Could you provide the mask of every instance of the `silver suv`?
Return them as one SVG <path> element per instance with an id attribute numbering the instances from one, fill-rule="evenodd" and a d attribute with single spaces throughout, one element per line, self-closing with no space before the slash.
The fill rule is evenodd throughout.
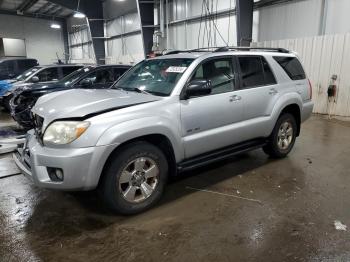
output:
<path id="1" fill-rule="evenodd" d="M 57 92 L 41 97 L 32 110 L 36 128 L 28 132 L 26 143 L 14 155 L 15 161 L 24 174 L 40 187 L 67 190 L 89 190 L 97 188 L 106 204 L 113 210 L 125 214 L 138 213 L 152 206 L 160 199 L 168 177 L 242 152 L 262 147 L 268 155 L 278 158 L 285 157 L 291 150 L 300 131 L 300 125 L 312 114 L 311 86 L 296 55 L 283 49 L 221 48 L 216 50 L 197 50 L 172 52 L 160 57 L 144 60 L 128 71 L 111 89 L 105 90 L 80 89 Z"/>

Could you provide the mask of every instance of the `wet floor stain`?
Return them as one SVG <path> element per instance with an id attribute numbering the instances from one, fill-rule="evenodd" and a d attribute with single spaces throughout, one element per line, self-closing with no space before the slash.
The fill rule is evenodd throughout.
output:
<path id="1" fill-rule="evenodd" d="M 334 229 L 334 221 L 340 221 L 345 225 L 350 225 L 350 210 L 348 206 L 350 195 L 349 157 L 350 151 L 350 127 L 333 121 L 327 121 L 318 117 L 312 117 L 303 127 L 295 148 L 288 158 L 280 160 L 269 159 L 259 150 L 249 153 L 187 173 L 170 181 L 163 199 L 155 208 L 137 216 L 118 216 L 104 209 L 94 192 L 71 193 L 46 190 L 35 187 L 21 175 L 0 180 L 0 261 L 268 261 L 350 261 L 350 236 L 348 231 Z M 261 204 L 230 196 L 230 195 L 259 200 Z M 189 190 L 189 188 L 206 189 L 211 192 Z M 324 133 L 324 129 L 332 131 Z"/>

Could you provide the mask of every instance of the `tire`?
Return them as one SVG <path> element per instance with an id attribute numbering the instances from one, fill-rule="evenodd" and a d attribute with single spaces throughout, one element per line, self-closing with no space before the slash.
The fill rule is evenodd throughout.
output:
<path id="1" fill-rule="evenodd" d="M 117 151 L 112 157 L 104 172 L 99 188 L 99 192 L 102 199 L 109 209 L 120 214 L 129 215 L 139 213 L 144 211 L 155 205 L 161 197 L 167 181 L 168 173 L 168 162 L 163 152 L 155 146 L 149 143 L 140 141 L 129 144 Z"/>
<path id="2" fill-rule="evenodd" d="M 274 158 L 283 158 L 287 156 L 292 149 L 295 143 L 297 130 L 297 125 L 294 116 L 288 113 L 283 113 L 277 121 L 272 133 L 269 138 L 267 145 L 263 147 L 264 152 L 270 156 Z"/>

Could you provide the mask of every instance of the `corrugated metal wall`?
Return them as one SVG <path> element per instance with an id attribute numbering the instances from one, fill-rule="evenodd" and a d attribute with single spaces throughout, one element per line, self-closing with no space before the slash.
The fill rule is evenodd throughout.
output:
<path id="1" fill-rule="evenodd" d="M 258 41 L 262 41 L 297 38 L 329 34 L 337 34 L 350 32 L 350 17 L 349 13 L 350 9 L 350 0 L 300 0 L 292 2 L 266 7 L 259 9 L 260 13 L 259 24 L 259 32 Z"/>
<path id="2" fill-rule="evenodd" d="M 293 39 L 270 41 L 266 41 L 252 44 L 255 46 L 264 47 L 283 47 L 297 52 L 312 83 L 313 87 L 313 100 L 315 103 L 314 112 L 325 114 L 331 113 L 332 115 L 345 116 L 350 116 L 350 33 L 346 34 L 330 35 Z M 336 99 L 328 99 L 327 92 L 331 77 L 334 74 L 338 76 L 337 84 L 338 86 Z"/>
<path id="3" fill-rule="evenodd" d="M 105 31 L 107 37 L 118 37 L 106 41 L 106 63 L 114 63 L 133 64 L 143 59 L 144 59 L 144 53 L 142 37 L 140 32 L 136 32 L 140 30 L 140 19 L 138 13 L 131 13 L 106 22 Z M 131 35 L 126 36 L 122 36 L 122 34 L 130 33 L 135 32 Z"/>
<path id="4" fill-rule="evenodd" d="M 215 24 L 211 21 L 203 19 L 202 21 L 186 22 L 171 24 L 172 22 L 187 19 L 204 15 L 209 13 L 207 9 L 213 14 L 219 11 L 234 9 L 236 5 L 236 0 L 212 0 L 206 1 L 208 5 L 203 5 L 203 1 L 185 0 L 175 0 L 169 3 L 170 14 L 169 17 L 170 21 L 169 32 L 169 45 L 168 49 L 188 49 L 211 46 L 224 46 L 227 42 L 229 46 L 236 45 L 237 40 L 236 31 L 236 16 L 232 14 L 215 19 Z M 257 41 L 258 33 L 259 11 L 254 11 L 253 32 L 253 39 Z"/>

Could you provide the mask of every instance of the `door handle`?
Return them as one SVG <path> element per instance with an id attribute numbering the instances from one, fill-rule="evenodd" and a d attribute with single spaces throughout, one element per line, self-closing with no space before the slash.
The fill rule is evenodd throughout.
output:
<path id="1" fill-rule="evenodd" d="M 274 88 L 271 88 L 269 92 L 270 95 L 275 95 L 279 92 Z"/>
<path id="2" fill-rule="evenodd" d="M 242 99 L 241 96 L 236 95 L 232 95 L 231 97 L 230 95 L 230 102 L 238 101 Z"/>

